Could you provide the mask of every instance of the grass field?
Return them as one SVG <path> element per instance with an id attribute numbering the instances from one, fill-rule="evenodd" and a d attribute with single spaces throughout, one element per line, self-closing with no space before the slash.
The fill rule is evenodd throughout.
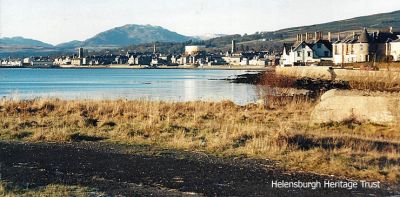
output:
<path id="1" fill-rule="evenodd" d="M 73 196 L 78 197 L 99 196 L 103 194 L 85 187 L 76 186 L 54 185 L 48 185 L 44 187 L 41 187 L 33 189 L 26 186 L 22 186 L 13 184 L 8 182 L 0 181 L 0 196 L 7 197 L 58 197 Z"/>
<path id="2" fill-rule="evenodd" d="M 105 101 L 75 100 L 71 101 L 42 99 L 22 101 L 7 100 L 0 100 L 0 139 L 5 140 L 66 142 L 71 141 L 104 141 L 129 144 L 148 144 L 168 148 L 181 149 L 204 152 L 221 156 L 241 156 L 275 160 L 278 166 L 284 169 L 319 173 L 359 179 L 378 180 L 394 183 L 400 183 L 400 138 L 399 125 L 386 126 L 366 124 L 360 124 L 350 120 L 346 122 L 323 125 L 310 125 L 309 121 L 311 110 L 315 104 L 301 99 L 295 99 L 284 102 L 270 102 L 267 106 L 260 104 L 250 104 L 246 106 L 239 106 L 229 101 L 215 102 L 164 102 L 141 100 L 128 101 L 124 100 Z"/>

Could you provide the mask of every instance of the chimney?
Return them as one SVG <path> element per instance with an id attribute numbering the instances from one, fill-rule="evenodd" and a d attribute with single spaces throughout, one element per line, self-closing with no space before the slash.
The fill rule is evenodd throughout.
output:
<path id="1" fill-rule="evenodd" d="M 393 27 L 391 25 L 389 28 L 389 32 L 392 33 L 393 33 Z"/>
<path id="2" fill-rule="evenodd" d="M 328 41 L 331 42 L 331 32 L 328 32 Z"/>
<path id="3" fill-rule="evenodd" d="M 352 32 L 352 36 L 354 40 L 355 37 L 355 32 Z"/>
<path id="4" fill-rule="evenodd" d="M 323 37 L 322 32 L 315 32 L 315 40 L 317 41 L 323 39 Z"/>
<path id="5" fill-rule="evenodd" d="M 233 39 L 231 45 L 231 51 L 232 55 L 234 53 L 236 53 L 236 40 Z"/>

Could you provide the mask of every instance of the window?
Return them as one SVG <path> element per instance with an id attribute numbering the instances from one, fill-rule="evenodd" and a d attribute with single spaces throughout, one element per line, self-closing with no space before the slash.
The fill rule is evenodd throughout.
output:
<path id="1" fill-rule="evenodd" d="M 311 57 L 311 52 L 309 50 L 307 53 L 308 57 Z"/>
<path id="2" fill-rule="evenodd" d="M 305 48 L 305 44 L 302 44 L 302 48 Z"/>
<path id="3" fill-rule="evenodd" d="M 329 55 L 329 51 L 325 51 L 324 54 L 325 57 L 328 57 Z"/>
<path id="4" fill-rule="evenodd" d="M 301 56 L 301 52 L 299 50 L 297 53 L 297 57 L 300 57 Z"/>

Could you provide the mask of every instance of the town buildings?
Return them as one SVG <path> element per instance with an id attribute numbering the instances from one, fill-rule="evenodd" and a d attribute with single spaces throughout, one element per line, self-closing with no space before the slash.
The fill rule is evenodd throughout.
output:
<path id="1" fill-rule="evenodd" d="M 352 63 L 374 61 L 386 61 L 390 60 L 399 61 L 399 48 L 398 43 L 400 32 L 394 32 L 393 28 L 389 27 L 388 31 L 379 31 L 371 33 L 365 28 L 359 33 L 354 32 L 343 39 L 339 39 L 339 40 L 333 43 L 333 61 L 335 64 Z"/>
<path id="2" fill-rule="evenodd" d="M 111 65 L 115 64 L 131 66 L 135 65 L 156 67 L 159 66 L 176 66 L 180 65 L 203 66 L 217 66 L 221 65 L 248 66 L 256 66 L 263 67 L 277 65 L 286 66 L 321 65 L 328 65 L 374 61 L 400 61 L 400 32 L 393 31 L 393 27 L 383 31 L 377 31 L 370 33 L 366 28 L 359 32 L 337 32 L 335 37 L 330 31 L 326 36 L 319 32 L 298 34 L 296 39 L 293 44 L 285 44 L 281 53 L 276 53 L 272 51 L 261 51 L 238 49 L 236 41 L 232 40 L 231 44 L 226 51 L 221 51 L 217 52 L 202 45 L 193 45 L 185 46 L 185 51 L 181 54 L 164 54 L 158 53 L 155 44 L 152 52 L 133 52 L 129 51 L 125 53 L 122 49 L 117 55 L 107 51 L 103 54 L 93 53 L 98 55 L 85 54 L 84 48 L 78 48 L 76 54 L 69 56 L 62 56 L 53 58 L 47 57 L 29 57 L 21 59 L 13 59 L 7 58 L 0 61 L 0 66 L 32 66 L 43 67 L 55 65 L 69 65 L 80 66 L 103 65 Z"/>
<path id="3" fill-rule="evenodd" d="M 326 40 L 321 32 L 298 34 L 295 44 L 284 44 L 280 61 L 280 66 L 291 66 L 304 65 L 319 64 L 326 62 L 337 65 L 340 64 L 365 62 L 374 61 L 400 61 L 400 32 L 395 32 L 391 27 L 384 31 L 378 31 L 371 33 L 365 28 L 358 32 L 348 32 L 344 33 L 338 32 L 335 41 L 332 36 L 333 34 L 329 32 Z"/>
<path id="4" fill-rule="evenodd" d="M 76 66 L 80 66 L 84 64 L 84 60 L 83 62 L 84 56 L 84 50 L 81 46 L 79 49 L 78 47 L 78 55 L 77 57 L 73 57 L 71 61 L 71 64 Z"/>
<path id="5" fill-rule="evenodd" d="M 17 59 L 3 59 L 5 60 L 0 60 L 0 66 L 9 66 L 13 67 L 22 66 L 23 64 L 21 60 Z"/>
<path id="6" fill-rule="evenodd" d="M 332 61 L 332 45 L 329 39 L 328 40 L 324 40 L 322 32 L 316 32 L 314 33 L 298 34 L 296 41 L 293 45 L 284 44 L 282 55 L 280 59 L 280 65 L 285 66 L 308 65 L 318 63 L 322 61 Z"/>

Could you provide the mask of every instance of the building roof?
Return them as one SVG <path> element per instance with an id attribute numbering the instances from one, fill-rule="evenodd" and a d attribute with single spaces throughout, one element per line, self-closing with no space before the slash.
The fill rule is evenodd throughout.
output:
<path id="1" fill-rule="evenodd" d="M 293 47 L 292 45 L 293 50 L 295 50 L 299 47 L 304 44 L 306 46 L 307 46 L 312 49 L 314 44 L 314 42 L 310 42 L 303 41 L 299 42 L 294 43 Z"/>
<path id="2" fill-rule="evenodd" d="M 283 44 L 283 49 L 281 50 L 285 50 L 287 56 L 288 54 L 289 56 L 289 53 L 291 49 L 291 45 L 286 43 Z"/>
<path id="3" fill-rule="evenodd" d="M 310 48 L 312 49 L 314 46 L 314 45 L 318 44 L 322 44 L 323 45 L 331 51 L 332 51 L 332 44 L 329 40 L 325 40 L 319 39 L 321 40 L 315 41 L 316 40 L 308 41 L 296 42 L 292 47 L 294 50 L 301 46 L 303 44 L 304 44 Z"/>
<path id="4" fill-rule="evenodd" d="M 366 28 L 364 28 L 362 32 L 358 34 L 350 35 L 348 36 L 344 39 L 336 41 L 334 44 L 344 43 L 348 44 L 359 43 L 387 43 L 395 41 L 399 38 L 400 32 L 382 32 L 378 31 L 371 34 L 368 33 Z"/>
<path id="5" fill-rule="evenodd" d="M 358 39 L 358 42 L 363 43 L 369 43 L 370 41 L 370 37 L 366 28 L 364 28 L 364 29 L 361 33 Z"/>
<path id="6" fill-rule="evenodd" d="M 374 41 L 378 43 L 386 43 L 399 39 L 398 37 L 399 33 L 400 32 L 392 32 L 394 33 L 388 32 L 377 32 L 374 37 Z"/>
<path id="7" fill-rule="evenodd" d="M 332 51 L 332 43 L 328 40 L 323 40 L 321 39 L 316 42 L 317 43 L 325 45 L 328 49 Z"/>

